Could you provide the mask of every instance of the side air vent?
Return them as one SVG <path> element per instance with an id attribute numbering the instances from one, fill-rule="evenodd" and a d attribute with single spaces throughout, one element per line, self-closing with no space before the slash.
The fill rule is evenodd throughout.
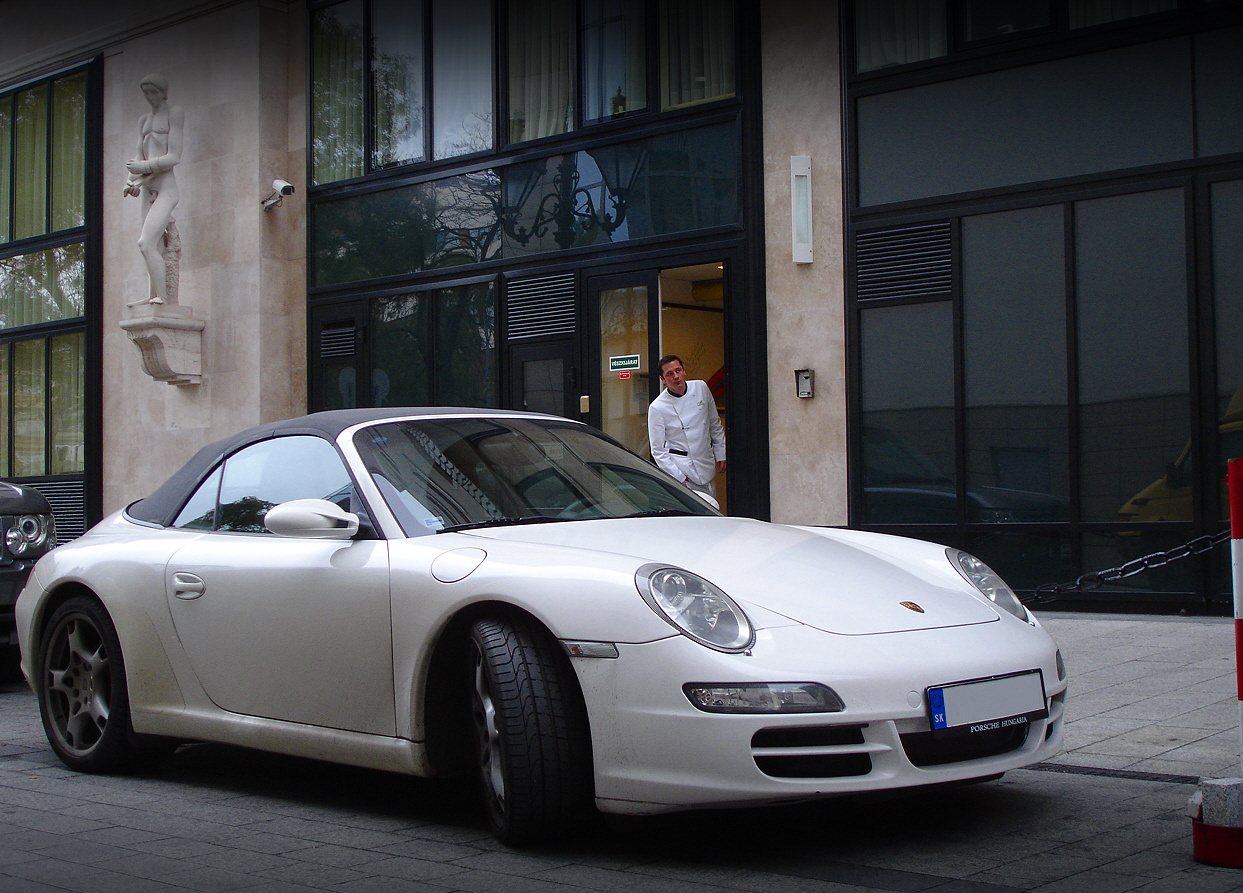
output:
<path id="1" fill-rule="evenodd" d="M 328 326 L 322 329 L 320 335 L 320 359 L 328 359 L 354 356 L 356 352 L 356 326 L 352 322 L 344 325 Z"/>
<path id="2" fill-rule="evenodd" d="M 507 340 L 511 342 L 528 339 L 555 336 L 574 336 L 576 329 L 576 299 L 573 273 L 553 276 L 511 281 L 506 287 Z"/>
<path id="3" fill-rule="evenodd" d="M 888 298 L 918 298 L 950 295 L 952 288 L 952 244 L 950 223 L 945 221 L 859 233 L 856 237 L 856 261 L 857 295 L 860 300 Z"/>
<path id="4" fill-rule="evenodd" d="M 86 523 L 85 500 L 85 480 L 60 480 L 35 483 L 31 485 L 45 496 L 51 506 L 56 524 L 58 544 L 63 544 L 82 535 L 85 531 Z"/>

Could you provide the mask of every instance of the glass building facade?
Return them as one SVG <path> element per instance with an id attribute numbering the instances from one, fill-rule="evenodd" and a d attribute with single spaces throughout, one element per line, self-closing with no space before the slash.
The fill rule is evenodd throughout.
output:
<path id="1" fill-rule="evenodd" d="M 741 422 L 730 449 L 755 455 L 756 474 L 729 484 L 735 509 L 762 514 L 767 506 L 762 383 L 742 377 L 726 386 L 728 363 L 762 363 L 763 291 L 745 286 L 762 275 L 742 198 L 745 170 L 754 162 L 754 125 L 745 100 L 748 83 L 757 84 L 737 35 L 758 41 L 755 8 L 728 0 L 343 0 L 310 3 L 309 315 L 311 408 L 428 404 L 538 408 L 587 421 L 643 450 L 647 440 L 635 435 L 660 382 L 649 366 L 662 352 L 697 352 L 705 358 L 697 378 L 717 374 L 720 406 Z M 614 376 L 603 375 L 614 350 L 608 317 L 619 293 L 640 297 L 628 343 L 639 359 L 618 393 Z M 671 297 L 674 283 L 687 285 L 684 300 Z"/>
<path id="2" fill-rule="evenodd" d="M 843 31 L 849 82 L 848 264 L 852 353 L 852 524 L 968 547 L 1022 589 L 1064 582 L 1225 529 L 1224 463 L 1243 452 L 1243 25 L 1238 4 L 1194 0 L 1122 3 L 1058 0 L 1039 3 L 861 0 L 846 5 Z M 1217 549 L 1121 580 L 1092 596 L 1093 603 L 1219 608 L 1229 600 L 1228 549 Z"/>

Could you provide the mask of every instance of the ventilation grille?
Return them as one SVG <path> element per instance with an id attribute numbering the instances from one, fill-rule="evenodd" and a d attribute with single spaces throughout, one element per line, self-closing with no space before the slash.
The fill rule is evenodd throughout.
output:
<path id="1" fill-rule="evenodd" d="M 573 273 L 555 276 L 512 281 L 507 284 L 507 337 L 509 341 L 555 336 L 573 336 L 576 330 L 576 303 Z"/>
<path id="2" fill-rule="evenodd" d="M 952 288 L 952 244 L 950 222 L 940 222 L 862 233 L 856 236 L 856 259 L 857 293 L 859 299 L 904 298 L 919 298 L 950 295 Z"/>
<path id="3" fill-rule="evenodd" d="M 56 524 L 58 544 L 63 544 L 82 535 L 86 529 L 85 480 L 61 480 L 42 482 L 31 485 L 45 496 L 51 506 Z"/>
<path id="4" fill-rule="evenodd" d="M 348 324 L 322 328 L 320 335 L 320 355 L 321 359 L 348 357 L 354 356 L 356 352 L 356 326 L 352 323 Z"/>

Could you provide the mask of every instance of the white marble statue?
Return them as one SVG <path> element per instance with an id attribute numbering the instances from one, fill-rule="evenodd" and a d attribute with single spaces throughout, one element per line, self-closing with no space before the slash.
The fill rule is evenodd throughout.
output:
<path id="1" fill-rule="evenodd" d="M 138 246 L 147 268 L 149 279 L 149 292 L 146 299 L 129 302 L 128 306 L 177 304 L 180 258 L 180 240 L 172 214 L 181 197 L 173 169 L 182 156 L 185 116 L 182 107 L 168 104 L 168 81 L 160 74 L 150 74 L 139 85 L 152 110 L 141 117 L 136 155 L 125 163 L 128 173 L 124 195 L 141 197 L 145 205 L 144 218 Z"/>

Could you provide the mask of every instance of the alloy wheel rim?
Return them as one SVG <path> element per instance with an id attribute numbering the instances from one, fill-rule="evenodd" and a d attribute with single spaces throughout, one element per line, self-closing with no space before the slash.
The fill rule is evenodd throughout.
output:
<path id="1" fill-rule="evenodd" d="M 68 749 L 80 754 L 90 751 L 99 741 L 106 727 L 110 712 L 110 659 L 102 639 L 93 623 L 83 617 L 67 617 L 61 624 L 52 639 L 53 644 L 46 669 L 46 697 L 58 737 Z"/>
<path id="2" fill-rule="evenodd" d="M 496 708 L 487 674 L 484 658 L 480 650 L 476 649 L 474 672 L 474 719 L 479 747 L 479 760 L 483 778 L 493 802 L 503 812 L 505 800 L 505 782 L 501 761 L 500 731 L 497 722 Z"/>

